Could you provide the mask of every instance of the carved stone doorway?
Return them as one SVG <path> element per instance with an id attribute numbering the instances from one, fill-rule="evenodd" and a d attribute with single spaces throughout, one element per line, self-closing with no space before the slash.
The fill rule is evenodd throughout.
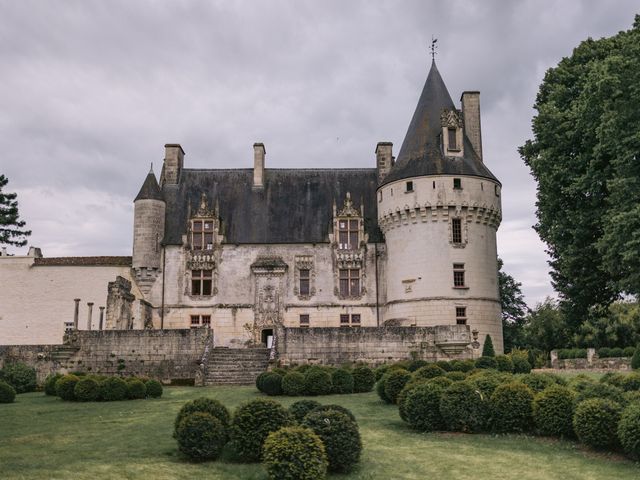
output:
<path id="1" fill-rule="evenodd" d="M 274 337 L 274 333 L 273 329 L 263 329 L 261 335 L 261 337 L 262 345 L 266 347 L 267 348 L 272 348 L 273 344 Z"/>

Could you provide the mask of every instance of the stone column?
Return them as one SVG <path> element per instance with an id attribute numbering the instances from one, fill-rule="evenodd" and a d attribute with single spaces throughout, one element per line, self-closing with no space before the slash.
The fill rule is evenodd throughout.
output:
<path id="1" fill-rule="evenodd" d="M 87 328 L 89 331 L 92 329 L 92 309 L 94 304 L 93 302 L 89 302 L 87 303 L 88 309 Z"/>
<path id="2" fill-rule="evenodd" d="M 106 307 L 102 306 L 98 308 L 100 309 L 99 319 L 99 330 L 102 331 L 103 327 L 104 312 L 105 308 Z"/>
<path id="3" fill-rule="evenodd" d="M 77 299 L 74 299 L 75 304 L 74 315 L 74 330 L 78 330 L 79 322 L 79 304 L 81 300 L 82 299 L 75 298 Z"/>

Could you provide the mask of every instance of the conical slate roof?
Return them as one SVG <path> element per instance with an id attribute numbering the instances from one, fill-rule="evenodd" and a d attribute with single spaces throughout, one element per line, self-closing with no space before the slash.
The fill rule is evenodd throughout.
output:
<path id="1" fill-rule="evenodd" d="M 151 170 L 147 176 L 139 192 L 134 201 L 146 199 L 159 200 L 164 201 L 163 196 L 156 178 L 152 170 Z"/>
<path id="2" fill-rule="evenodd" d="M 444 110 L 454 110 L 455 106 L 434 61 L 433 61 L 417 106 L 403 142 L 396 163 L 380 184 L 385 184 L 406 178 L 435 175 L 465 175 L 485 177 L 498 182 L 495 177 L 484 165 L 474 150 L 468 138 L 464 134 L 464 157 L 445 156 L 442 148 L 441 135 L 442 130 L 441 115 Z"/>

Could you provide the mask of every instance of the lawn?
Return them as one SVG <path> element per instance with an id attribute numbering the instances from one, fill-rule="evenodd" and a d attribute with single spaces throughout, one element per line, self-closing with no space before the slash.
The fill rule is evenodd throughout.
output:
<path id="1" fill-rule="evenodd" d="M 173 419 L 183 402 L 204 395 L 217 398 L 231 409 L 244 401 L 261 395 L 253 387 L 165 388 L 165 394 L 162 399 L 103 403 L 70 403 L 38 393 L 19 395 L 15 404 L 0 404 L 0 479 L 61 479 L 88 480 L 111 479 L 265 479 L 266 475 L 260 465 L 235 464 L 225 460 L 199 464 L 189 463 L 180 456 L 172 436 Z M 636 479 L 640 477 L 640 467 L 619 456 L 591 452 L 575 443 L 533 437 L 449 434 L 421 434 L 410 431 L 398 417 L 397 408 L 382 404 L 374 393 L 336 396 L 316 397 L 321 403 L 340 403 L 354 412 L 359 422 L 364 446 L 363 458 L 358 469 L 351 474 L 333 477 L 340 479 L 454 479 L 458 480 L 541 479 Z M 298 399 L 279 397 L 278 401 L 288 405 Z"/>

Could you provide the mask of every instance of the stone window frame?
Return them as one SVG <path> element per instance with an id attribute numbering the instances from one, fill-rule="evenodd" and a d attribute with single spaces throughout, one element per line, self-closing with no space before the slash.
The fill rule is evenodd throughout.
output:
<path id="1" fill-rule="evenodd" d="M 441 114 L 441 125 L 442 129 L 441 133 L 441 137 L 444 150 L 448 156 L 462 157 L 464 154 L 463 131 L 464 124 L 461 112 L 455 109 L 444 109 Z M 450 131 L 455 130 L 455 135 L 456 145 L 451 146 L 449 141 L 450 137 Z"/>
<path id="2" fill-rule="evenodd" d="M 468 317 L 468 313 L 467 306 L 465 305 L 457 305 L 453 308 L 455 308 L 455 314 L 456 324 L 459 325 L 466 325 L 467 323 Z"/>
<path id="3" fill-rule="evenodd" d="M 299 327 L 302 328 L 310 328 L 310 314 L 306 313 L 308 314 L 300 314 L 299 317 Z"/>
<path id="4" fill-rule="evenodd" d="M 190 248 L 192 251 L 205 252 L 213 251 L 216 243 L 216 235 L 215 220 L 213 217 L 209 218 L 201 217 L 195 217 L 190 220 L 189 238 L 190 242 Z M 200 247 L 196 249 L 196 238 L 199 238 L 201 243 Z M 207 243 L 205 244 L 207 235 L 211 235 L 211 243 Z M 196 224 L 198 223 L 202 225 L 200 230 L 196 230 Z M 209 223 L 210 227 L 208 230 L 204 227 Z"/>
<path id="5" fill-rule="evenodd" d="M 295 266 L 294 271 L 294 293 L 299 300 L 310 300 L 316 293 L 316 286 L 315 288 L 316 278 L 315 263 L 313 255 L 301 255 L 294 258 L 294 262 Z M 300 274 L 300 270 L 309 270 L 309 293 L 305 295 L 301 293 L 300 288 L 301 281 Z"/>
<path id="6" fill-rule="evenodd" d="M 448 223 L 448 231 L 449 243 L 455 248 L 465 248 L 468 242 L 468 226 L 464 216 L 459 214 L 451 217 Z M 454 227 L 453 229 L 454 220 L 458 220 L 460 223 L 460 242 L 454 241 Z"/>
<path id="7" fill-rule="evenodd" d="M 362 317 L 360 313 L 350 314 L 340 314 L 340 327 L 344 328 L 361 327 L 361 321 Z"/>
<path id="8" fill-rule="evenodd" d="M 211 314 L 190 314 L 190 328 L 194 329 L 197 328 L 211 328 Z"/>
<path id="9" fill-rule="evenodd" d="M 211 297 L 215 294 L 214 285 L 214 269 L 190 269 L 189 272 L 189 276 L 190 296 L 200 298 L 206 298 Z M 194 288 L 195 282 L 200 282 L 200 293 L 194 293 Z M 205 289 L 205 282 L 209 280 L 209 293 L 204 293 Z M 194 272 L 202 272 L 198 278 L 194 278 Z M 205 272 L 210 272 L 209 276 L 205 275 Z"/>
<path id="10" fill-rule="evenodd" d="M 360 298 L 362 295 L 362 272 L 360 268 L 338 268 L 338 278 L 339 284 L 338 286 L 340 299 L 351 299 Z M 347 292 L 345 293 L 342 288 L 343 280 L 346 280 Z M 354 293 L 352 286 L 352 281 L 354 281 L 357 280 L 357 285 Z M 355 276 L 353 272 L 357 272 Z"/>
<path id="11" fill-rule="evenodd" d="M 453 264 L 453 288 L 458 289 L 468 289 L 466 281 L 466 271 L 464 263 L 457 262 Z"/>

